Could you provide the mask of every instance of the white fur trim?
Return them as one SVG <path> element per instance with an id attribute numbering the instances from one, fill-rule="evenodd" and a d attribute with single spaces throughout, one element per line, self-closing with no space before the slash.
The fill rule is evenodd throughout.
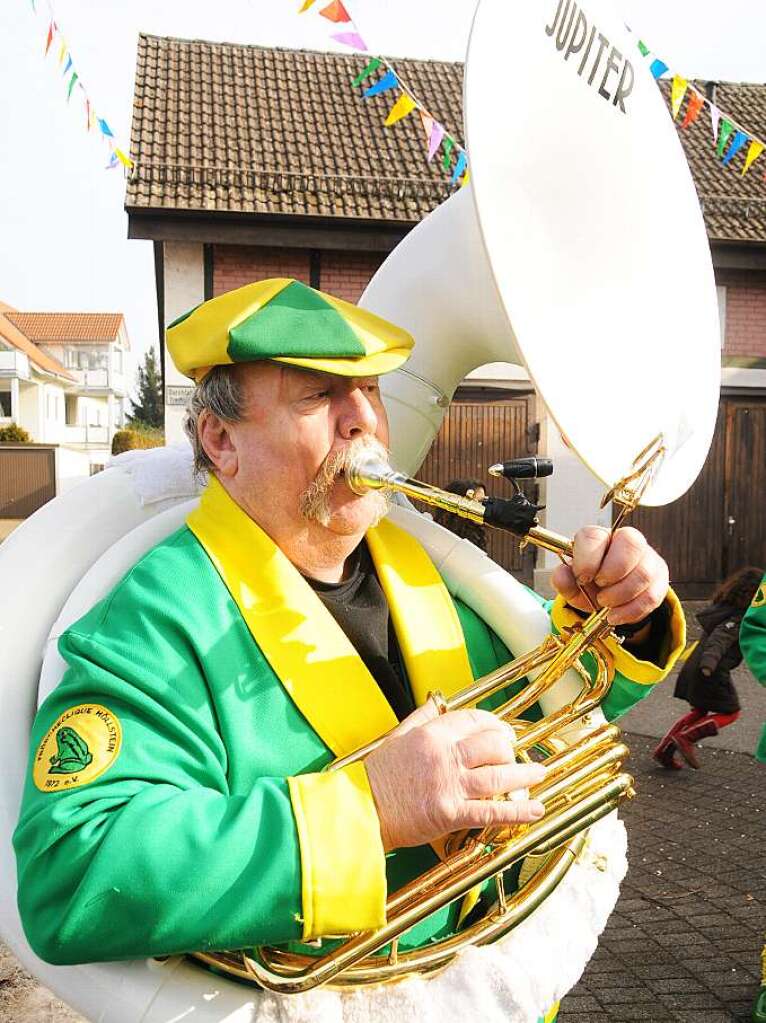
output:
<path id="1" fill-rule="evenodd" d="M 186 443 L 172 446 L 142 450 L 131 450 L 114 457 L 109 465 L 126 473 L 129 477 L 142 506 L 153 505 L 155 511 L 161 510 L 163 505 L 170 505 L 184 499 L 197 496 L 201 493 L 204 483 L 194 476 L 191 446 Z"/>

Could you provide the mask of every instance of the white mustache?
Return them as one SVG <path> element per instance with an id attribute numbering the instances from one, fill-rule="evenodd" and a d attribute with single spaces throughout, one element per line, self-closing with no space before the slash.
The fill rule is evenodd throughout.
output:
<path id="1" fill-rule="evenodd" d="M 361 454 L 370 454 L 387 462 L 389 452 L 375 437 L 365 436 L 353 440 L 343 448 L 328 455 L 320 467 L 315 478 L 299 499 L 300 512 L 305 518 L 315 520 L 324 525 L 329 524 L 330 516 L 328 496 L 339 477 L 344 474 Z M 384 505 L 380 515 L 385 514 L 387 504 L 383 498 Z"/>

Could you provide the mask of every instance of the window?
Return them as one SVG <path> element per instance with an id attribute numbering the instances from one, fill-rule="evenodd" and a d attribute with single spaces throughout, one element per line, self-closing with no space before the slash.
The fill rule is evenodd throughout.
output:
<path id="1" fill-rule="evenodd" d="M 65 421 L 66 425 L 71 426 L 77 425 L 78 400 L 77 395 L 67 394 L 65 397 Z"/>
<path id="2" fill-rule="evenodd" d="M 722 351 L 724 349 L 726 336 L 726 302 L 727 292 L 725 286 L 717 286 L 716 289 L 718 301 L 720 329 L 720 345 Z"/>
<path id="3" fill-rule="evenodd" d="M 12 415 L 11 406 L 11 395 L 9 391 L 0 391 L 0 417 L 9 417 Z"/>
<path id="4" fill-rule="evenodd" d="M 90 477 L 104 470 L 106 465 L 102 464 L 98 464 L 92 463 L 89 468 L 90 470 Z"/>

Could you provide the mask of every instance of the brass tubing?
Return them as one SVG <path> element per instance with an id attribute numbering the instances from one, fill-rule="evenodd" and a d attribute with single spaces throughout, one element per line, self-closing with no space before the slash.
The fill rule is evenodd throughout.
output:
<path id="1" fill-rule="evenodd" d="M 467 687 L 445 701 L 448 712 L 471 706 L 501 689 L 525 677 L 530 671 L 547 664 L 557 655 L 560 644 L 557 640 L 541 644 L 525 655 L 478 679 L 471 686 Z M 392 729 L 367 745 L 342 758 L 337 759 L 327 766 L 324 770 L 331 771 L 339 770 L 363 758 L 380 746 L 391 734 Z M 546 687 L 537 686 L 534 691 L 534 698 L 527 702 L 520 700 L 514 708 L 523 710 L 535 703 Z M 525 695 L 531 686 L 536 686 L 536 682 L 532 682 L 524 690 Z"/>
<path id="2" fill-rule="evenodd" d="M 494 911 L 463 930 L 438 944 L 399 953 L 395 968 L 383 956 L 375 965 L 357 964 L 330 983 L 330 987 L 390 981 L 412 973 L 432 973 L 447 965 L 469 946 L 490 943 L 497 940 L 528 916 L 531 911 L 525 904 L 524 888 L 507 898 L 506 908 L 501 912 Z M 564 847 L 557 850 L 535 875 L 535 880 L 542 897 L 546 898 L 556 888 L 585 846 L 585 836 L 577 836 Z M 270 968 L 277 968 L 283 975 L 295 975 L 313 963 L 310 956 L 270 949 L 264 958 Z"/>
<path id="3" fill-rule="evenodd" d="M 293 978 L 281 976 L 258 961 L 259 949 L 254 950 L 253 969 L 259 983 L 268 989 L 288 993 L 304 992 L 329 981 L 348 968 L 374 952 L 436 910 L 462 896 L 471 888 L 509 866 L 519 858 L 555 839 L 555 845 L 561 845 L 561 839 L 556 837 L 562 831 L 581 830 L 578 821 L 588 819 L 603 806 L 618 802 L 632 783 L 631 776 L 621 775 L 607 783 L 603 791 L 590 794 L 581 801 L 529 826 L 506 845 L 487 853 L 466 876 L 459 875 L 446 883 L 441 891 L 424 893 L 411 907 L 376 930 L 355 935 L 301 976 Z"/>
<path id="4" fill-rule="evenodd" d="M 589 775 L 610 767 L 618 768 L 629 756 L 629 749 L 623 742 L 601 751 L 592 762 L 574 764 L 569 770 L 555 777 L 549 783 L 547 778 L 541 785 L 531 790 L 531 796 L 547 803 L 556 799 L 564 793 L 567 787 L 580 785 Z"/>
<path id="5" fill-rule="evenodd" d="M 472 499 L 446 491 L 402 474 L 386 463 L 372 460 L 352 466 L 347 473 L 347 481 L 352 491 L 360 495 L 370 490 L 392 490 L 403 494 L 408 497 L 453 513 L 484 526 L 485 505 Z M 520 540 L 528 541 L 543 549 L 548 550 L 565 557 L 571 557 L 573 552 L 571 539 L 540 526 L 533 526 Z"/>
<path id="6" fill-rule="evenodd" d="M 620 798 L 614 800 L 609 805 L 605 803 L 600 809 L 581 819 L 576 825 L 571 826 L 560 834 L 549 839 L 533 850 L 532 855 L 543 855 L 554 850 L 561 844 L 594 824 L 600 819 L 618 808 L 620 802 L 625 798 L 633 798 L 634 792 L 632 785 L 634 779 L 629 775 L 620 775 L 619 778 L 627 779 L 625 789 Z"/>

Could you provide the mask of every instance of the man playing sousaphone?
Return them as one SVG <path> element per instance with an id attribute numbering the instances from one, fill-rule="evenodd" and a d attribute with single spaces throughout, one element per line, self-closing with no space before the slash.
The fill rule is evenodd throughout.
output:
<path id="1" fill-rule="evenodd" d="M 256 282 L 206 302 L 169 327 L 167 343 L 178 368 L 196 381 L 187 424 L 198 468 L 210 475 L 200 503 L 184 527 L 150 550 L 108 595 L 62 635 L 59 647 L 69 669 L 37 715 L 20 821 L 15 834 L 21 915 L 31 947 L 48 962 L 67 964 L 279 944 L 301 949 L 320 938 L 375 928 L 384 921 L 386 896 L 437 861 L 430 844 L 459 829 L 534 821 L 545 808 L 523 791 L 542 780 L 544 766 L 516 763 L 510 727 L 482 708 L 438 714 L 429 691 L 454 692 L 511 658 L 507 649 L 473 609 L 450 595 L 419 542 L 386 519 L 386 501 L 377 493 L 356 496 L 343 478 L 352 456 L 362 450 L 385 455 L 389 429 L 376 378 L 404 364 L 414 343 L 406 332 L 366 311 L 288 279 Z M 593 526 L 576 534 L 572 565 L 556 569 L 551 617 L 554 629 L 590 608 L 579 587 L 589 583 L 625 642 L 608 641 L 612 687 L 602 709 L 609 719 L 624 711 L 668 673 L 682 644 L 682 616 L 663 561 L 634 529 L 608 530 Z M 472 910 L 461 900 L 430 915 L 401 938 L 401 949 L 423 946 L 463 927 Z M 391 736 L 366 759 L 333 773 L 322 773 L 324 765 L 393 729 Z"/>

